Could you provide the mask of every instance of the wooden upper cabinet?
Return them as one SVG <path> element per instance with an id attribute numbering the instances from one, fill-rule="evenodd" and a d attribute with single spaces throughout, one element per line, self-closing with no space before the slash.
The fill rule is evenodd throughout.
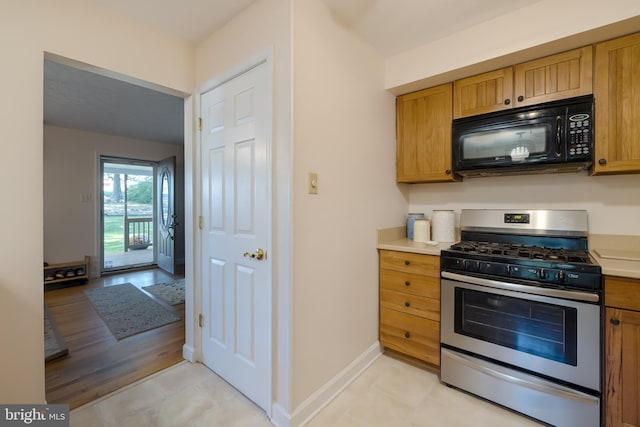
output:
<path id="1" fill-rule="evenodd" d="M 460 80 L 454 81 L 454 118 L 460 118 L 523 106 L 531 105 L 593 93 L 593 48 L 588 46 L 554 55 Z"/>
<path id="2" fill-rule="evenodd" d="M 407 183 L 452 181 L 456 179 L 451 170 L 451 136 L 452 114 L 452 83 L 442 85 L 397 97 L 396 107 L 397 121 L 396 169 L 397 181 Z"/>
<path id="3" fill-rule="evenodd" d="M 595 50 L 595 73 L 594 77 L 595 87 L 594 92 L 596 105 L 595 122 L 595 143 L 594 174 L 640 173 L 640 33 L 638 33 L 597 44 Z"/>
<path id="4" fill-rule="evenodd" d="M 512 107 L 513 81 L 513 68 L 510 67 L 454 81 L 454 118 L 459 118 L 503 110 Z"/>
<path id="5" fill-rule="evenodd" d="M 593 92 L 593 50 L 592 45 L 582 48 L 550 56 L 514 66 L 514 106 L 519 107 L 590 94 Z"/>

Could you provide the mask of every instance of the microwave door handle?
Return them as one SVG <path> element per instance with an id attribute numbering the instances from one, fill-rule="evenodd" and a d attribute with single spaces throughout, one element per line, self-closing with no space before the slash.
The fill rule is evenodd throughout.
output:
<path id="1" fill-rule="evenodd" d="M 563 128 L 563 119 L 561 116 L 557 116 L 556 123 L 556 156 L 559 157 L 562 155 L 562 136 L 564 131 Z"/>

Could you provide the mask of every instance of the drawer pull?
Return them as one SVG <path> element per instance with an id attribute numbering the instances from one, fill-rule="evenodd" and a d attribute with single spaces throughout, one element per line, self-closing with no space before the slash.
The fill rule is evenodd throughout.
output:
<path id="1" fill-rule="evenodd" d="M 408 339 L 410 338 L 410 334 L 409 332 L 405 332 L 404 336 L 407 340 Z"/>
<path id="2" fill-rule="evenodd" d="M 406 281 L 405 280 L 404 285 L 408 287 L 408 285 L 409 287 L 411 283 L 410 282 L 410 281 Z"/>
<path id="3" fill-rule="evenodd" d="M 405 260 L 404 263 L 407 267 L 408 266 L 410 265 L 410 261 L 409 260 Z"/>
<path id="4" fill-rule="evenodd" d="M 407 301 L 404 303 L 405 307 L 410 307 L 410 303 L 411 302 Z"/>
<path id="5" fill-rule="evenodd" d="M 611 318 L 610 321 L 611 324 L 616 326 L 620 324 L 620 320 L 616 318 Z"/>

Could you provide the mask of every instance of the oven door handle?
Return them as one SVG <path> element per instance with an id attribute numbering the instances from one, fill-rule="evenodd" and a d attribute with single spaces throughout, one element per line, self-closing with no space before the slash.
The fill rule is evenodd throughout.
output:
<path id="1" fill-rule="evenodd" d="M 500 380 L 528 388 L 542 393 L 591 405 L 598 405 L 600 402 L 598 398 L 590 395 L 542 380 L 534 380 L 519 378 L 501 370 L 498 366 L 489 367 L 481 364 L 466 356 L 461 354 L 455 353 L 442 347 L 441 351 L 448 357 L 470 368 Z"/>
<path id="2" fill-rule="evenodd" d="M 598 303 L 601 297 L 596 293 L 592 293 L 577 291 L 568 291 L 559 289 L 547 288 L 509 283 L 488 279 L 478 277 L 459 274 L 446 271 L 442 271 L 440 276 L 461 282 L 465 282 L 483 286 L 492 287 L 497 289 L 508 290 L 543 296 L 553 297 L 588 302 Z"/>

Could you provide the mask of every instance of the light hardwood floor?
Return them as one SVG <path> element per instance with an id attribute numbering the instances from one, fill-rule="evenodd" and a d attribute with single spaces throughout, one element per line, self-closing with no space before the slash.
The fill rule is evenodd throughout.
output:
<path id="1" fill-rule="evenodd" d="M 158 269 L 147 270 L 102 277 L 91 281 L 86 284 L 45 291 L 45 300 L 59 329 L 69 348 L 68 356 L 46 363 L 45 368 L 46 398 L 48 403 L 60 403 L 69 404 L 71 409 L 78 407 L 182 361 L 182 347 L 184 343 L 184 304 L 169 306 L 160 302 L 183 320 L 119 340 L 116 340 L 84 294 L 83 290 L 129 282 L 139 288 L 157 283 L 168 282 L 178 278 Z"/>

